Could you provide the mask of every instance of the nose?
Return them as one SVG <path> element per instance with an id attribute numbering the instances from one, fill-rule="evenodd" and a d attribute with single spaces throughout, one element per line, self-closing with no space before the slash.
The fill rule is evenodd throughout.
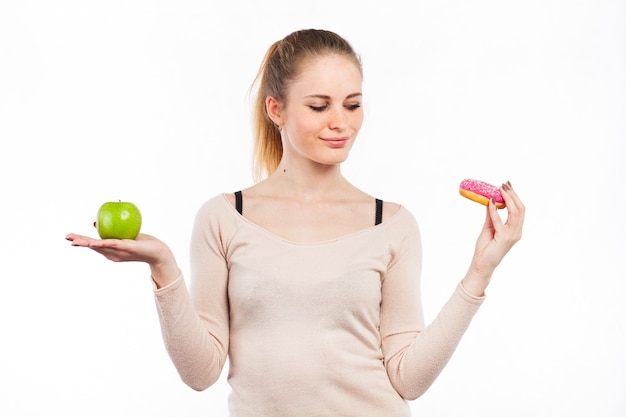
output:
<path id="1" fill-rule="evenodd" d="M 343 107 L 339 106 L 337 107 L 333 107 L 328 114 L 328 125 L 331 130 L 342 130 L 346 128 L 347 124 L 347 116 L 346 111 Z"/>

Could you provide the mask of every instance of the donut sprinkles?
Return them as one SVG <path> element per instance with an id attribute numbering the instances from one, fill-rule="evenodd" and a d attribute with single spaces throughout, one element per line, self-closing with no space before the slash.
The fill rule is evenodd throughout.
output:
<path id="1" fill-rule="evenodd" d="M 461 195 L 471 200 L 487 206 L 492 198 L 493 199 L 497 208 L 500 209 L 505 207 L 505 203 L 501 193 L 497 187 L 486 182 L 473 179 L 465 179 L 460 183 L 459 190 Z"/>

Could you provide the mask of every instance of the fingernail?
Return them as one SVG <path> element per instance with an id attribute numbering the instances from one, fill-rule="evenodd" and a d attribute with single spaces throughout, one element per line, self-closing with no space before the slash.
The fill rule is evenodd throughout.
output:
<path id="1" fill-rule="evenodd" d="M 510 181 L 507 180 L 507 184 L 509 187 L 513 187 L 512 186 L 510 182 Z"/>
<path id="2" fill-rule="evenodd" d="M 490 200 L 493 205 L 495 205 L 496 204 L 495 197 L 492 197 L 491 200 Z"/>

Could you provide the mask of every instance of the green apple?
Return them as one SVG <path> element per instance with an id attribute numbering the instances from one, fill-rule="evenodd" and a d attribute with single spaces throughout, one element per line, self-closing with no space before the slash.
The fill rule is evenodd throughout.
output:
<path id="1" fill-rule="evenodd" d="M 142 221 L 142 217 L 138 207 L 131 202 L 105 202 L 99 209 L 97 215 L 96 228 L 99 235 L 102 239 L 135 239 L 140 232 Z"/>

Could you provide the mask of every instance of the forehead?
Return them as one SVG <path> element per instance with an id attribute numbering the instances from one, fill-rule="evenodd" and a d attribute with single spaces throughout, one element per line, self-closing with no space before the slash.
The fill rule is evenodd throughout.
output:
<path id="1" fill-rule="evenodd" d="M 351 59 L 342 55 L 332 54 L 326 54 L 328 55 L 316 56 L 305 59 L 300 65 L 298 75 L 290 84 L 289 90 L 297 93 L 314 94 L 324 93 L 329 95 L 333 92 L 340 94 L 348 90 L 350 95 L 361 91 L 362 77 L 361 70 L 358 64 Z"/>

